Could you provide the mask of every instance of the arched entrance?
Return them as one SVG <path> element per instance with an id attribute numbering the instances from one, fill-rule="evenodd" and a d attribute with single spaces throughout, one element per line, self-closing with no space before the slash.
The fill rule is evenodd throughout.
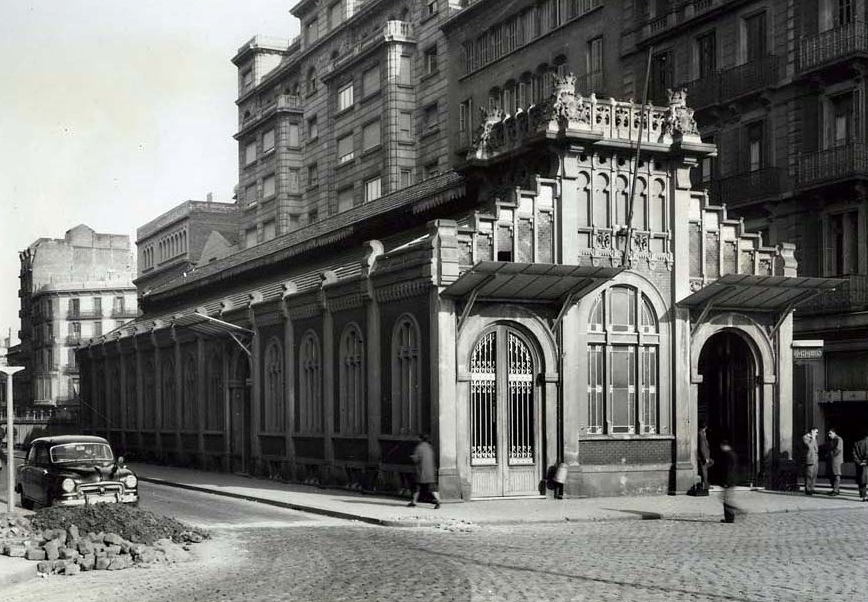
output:
<path id="1" fill-rule="evenodd" d="M 541 363 L 533 346 L 527 338 L 515 328 L 502 324 L 498 324 L 485 330 L 476 343 L 470 356 L 470 389 L 468 413 L 472 496 L 477 497 L 495 497 L 539 494 L 539 484 L 541 472 L 541 396 L 538 384 Z"/>
<path id="2" fill-rule="evenodd" d="M 720 460 L 719 444 L 723 438 L 728 439 L 738 457 L 739 463 L 738 479 L 741 484 L 752 484 L 755 480 L 758 448 L 757 435 L 757 395 L 756 378 L 758 371 L 752 350 L 743 337 L 731 330 L 724 330 L 710 337 L 702 347 L 697 370 L 703 376 L 698 391 L 698 422 L 708 424 L 708 438 L 715 464 L 709 470 L 709 479 L 712 484 L 721 484 L 722 464 Z"/>
<path id="3" fill-rule="evenodd" d="M 238 473 L 247 473 L 250 469 L 250 439 L 251 435 L 250 416 L 250 362 L 248 357 L 239 353 L 235 355 L 232 376 L 229 382 L 230 398 L 230 439 L 231 471 Z"/>

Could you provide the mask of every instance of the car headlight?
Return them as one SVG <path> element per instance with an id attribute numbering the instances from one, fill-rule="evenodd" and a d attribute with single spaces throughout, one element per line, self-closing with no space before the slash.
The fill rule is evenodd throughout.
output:
<path id="1" fill-rule="evenodd" d="M 126 487 L 131 489 L 136 487 L 137 485 L 137 477 L 134 475 L 129 475 L 124 478 L 124 483 Z"/>
<path id="2" fill-rule="evenodd" d="M 75 490 L 76 485 L 74 480 L 70 478 L 65 478 L 61 483 L 61 488 L 65 493 L 69 493 Z"/>

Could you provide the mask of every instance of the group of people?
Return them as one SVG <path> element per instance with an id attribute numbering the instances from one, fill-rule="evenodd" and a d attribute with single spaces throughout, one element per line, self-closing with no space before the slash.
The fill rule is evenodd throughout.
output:
<path id="1" fill-rule="evenodd" d="M 832 488 L 830 495 L 839 495 L 844 452 L 844 442 L 834 428 L 829 428 L 824 446 L 826 459 L 827 472 Z M 805 495 L 814 495 L 820 459 L 820 446 L 818 440 L 818 429 L 811 427 L 802 438 L 804 450 L 803 469 L 805 484 Z M 856 470 L 856 479 L 861 501 L 868 501 L 868 433 L 855 443 L 852 450 L 853 460 Z"/>
<path id="2" fill-rule="evenodd" d="M 733 499 L 733 489 L 737 482 L 738 462 L 737 454 L 726 437 L 721 437 L 719 444 L 719 452 L 718 457 L 722 464 L 720 472 L 721 483 L 724 488 L 723 504 L 724 510 L 724 523 L 734 523 L 737 512 Z M 707 436 L 708 426 L 704 422 L 700 424 L 698 439 L 698 460 L 700 480 L 699 487 L 695 494 L 699 496 L 709 496 L 709 481 L 708 470 L 715 464 Z"/>

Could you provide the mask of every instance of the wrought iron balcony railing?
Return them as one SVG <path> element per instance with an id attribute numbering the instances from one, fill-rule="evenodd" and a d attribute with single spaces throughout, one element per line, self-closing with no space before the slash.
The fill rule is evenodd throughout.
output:
<path id="1" fill-rule="evenodd" d="M 682 86 L 687 89 L 688 106 L 696 110 L 700 109 L 719 103 L 720 79 L 720 73 L 715 74 L 687 83 Z"/>
<path id="2" fill-rule="evenodd" d="M 137 310 L 132 308 L 113 308 L 111 312 L 111 318 L 135 318 L 137 315 Z"/>
<path id="3" fill-rule="evenodd" d="M 67 313 L 67 319 L 72 320 L 89 319 L 102 318 L 104 315 L 102 310 L 69 310 Z"/>
<path id="4" fill-rule="evenodd" d="M 803 38 L 799 43 L 798 68 L 801 73 L 860 54 L 868 55 L 868 24 L 862 21 L 857 21 Z"/>
<path id="5" fill-rule="evenodd" d="M 733 99 L 748 93 L 761 91 L 776 84 L 779 80 L 779 68 L 780 62 L 778 56 L 769 55 L 760 59 L 722 71 L 720 75 L 720 101 Z"/>
<path id="6" fill-rule="evenodd" d="M 833 291 L 820 295 L 800 306 L 797 311 L 799 315 L 810 315 L 843 313 L 868 309 L 868 276 L 864 275 L 839 276 L 846 279 L 845 283 Z"/>
<path id="7" fill-rule="evenodd" d="M 868 145 L 858 142 L 816 152 L 801 155 L 798 160 L 798 168 L 796 178 L 798 187 L 807 187 L 825 184 L 847 179 L 868 177 Z"/>
<path id="8" fill-rule="evenodd" d="M 703 181 L 694 180 L 692 184 L 693 188 L 704 190 L 708 193 L 711 202 L 716 205 L 725 204 L 729 206 L 742 203 L 746 201 L 763 199 L 780 194 L 783 187 L 783 178 L 784 170 L 774 167 L 770 167 L 749 172 Z"/>

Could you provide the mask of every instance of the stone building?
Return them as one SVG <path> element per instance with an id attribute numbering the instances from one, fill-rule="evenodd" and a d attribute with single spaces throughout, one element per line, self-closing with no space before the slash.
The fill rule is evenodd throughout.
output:
<path id="1" fill-rule="evenodd" d="M 137 292 L 132 283 L 135 271 L 129 239 L 126 235 L 105 234 L 97 233 L 84 224 L 68 230 L 63 239 L 41 238 L 20 253 L 20 307 L 21 327 L 18 334 L 20 342 L 15 354 L 15 364 L 25 366 L 25 370 L 16 376 L 15 404 L 22 412 L 37 408 L 77 410 L 79 387 L 79 370 L 74 349 L 84 341 L 95 338 L 137 317 Z"/>

